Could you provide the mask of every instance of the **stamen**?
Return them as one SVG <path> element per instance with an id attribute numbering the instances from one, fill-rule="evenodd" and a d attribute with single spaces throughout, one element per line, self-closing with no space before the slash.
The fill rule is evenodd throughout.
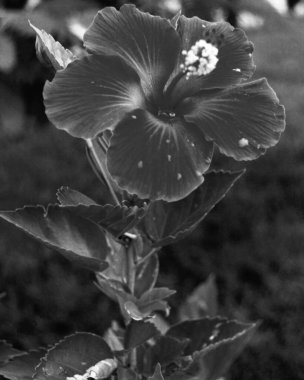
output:
<path id="1" fill-rule="evenodd" d="M 201 39 L 192 46 L 189 51 L 183 50 L 181 54 L 185 56 L 184 63 L 180 65 L 180 67 L 186 75 L 186 79 L 188 79 L 192 76 L 197 76 L 206 75 L 213 71 L 217 65 L 218 59 L 218 48 L 212 44 L 203 39 Z"/>

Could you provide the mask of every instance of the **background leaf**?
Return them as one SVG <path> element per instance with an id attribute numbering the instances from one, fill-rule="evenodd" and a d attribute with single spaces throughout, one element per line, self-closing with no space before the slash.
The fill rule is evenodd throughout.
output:
<path id="1" fill-rule="evenodd" d="M 215 277 L 212 273 L 205 282 L 196 287 L 186 300 L 181 306 L 179 312 L 180 320 L 197 319 L 207 315 L 212 317 L 217 315 L 218 305 L 217 298 L 218 294 L 215 279 Z"/>
<path id="2" fill-rule="evenodd" d="M 213 317 L 215 318 L 206 317 L 201 319 L 182 322 L 173 326 L 167 331 L 166 335 L 179 339 L 190 339 L 185 350 L 185 355 L 191 355 L 196 351 L 200 351 L 204 348 L 233 338 L 239 335 L 244 334 L 252 330 L 255 324 L 242 323 L 234 320 L 229 320 L 222 317 Z"/>
<path id="3" fill-rule="evenodd" d="M 237 356 L 241 353 L 245 346 L 251 338 L 257 326 L 254 324 L 249 325 L 241 331 L 230 338 L 224 339 L 194 354 L 194 361 L 187 370 L 187 374 L 193 373 L 195 379 L 208 380 L 215 380 L 224 375 Z"/>
<path id="4" fill-rule="evenodd" d="M 107 344 L 100 336 L 89 333 L 77 333 L 67 337 L 50 349 L 45 357 L 41 361 L 36 370 L 34 377 L 35 380 L 64 380 L 68 377 L 73 376 L 76 374 L 84 374 L 87 369 L 102 360 L 113 358 L 112 352 Z"/>

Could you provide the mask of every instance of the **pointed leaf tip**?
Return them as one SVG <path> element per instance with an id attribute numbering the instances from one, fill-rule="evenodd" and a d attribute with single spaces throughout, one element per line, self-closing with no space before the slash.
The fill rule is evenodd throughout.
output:
<path id="1" fill-rule="evenodd" d="M 68 66 L 68 64 L 75 60 L 76 58 L 70 50 L 66 49 L 57 41 L 49 34 L 43 30 L 36 27 L 29 21 L 30 27 L 35 31 L 37 35 L 36 40 L 36 52 L 38 57 L 41 62 L 47 66 L 51 66 L 55 71 L 59 70 L 64 69 Z"/>
<path id="2" fill-rule="evenodd" d="M 149 376 L 148 380 L 164 380 L 164 378 L 161 371 L 161 367 L 160 363 L 157 363 L 156 367 L 155 368 L 154 374 L 150 377 Z"/>

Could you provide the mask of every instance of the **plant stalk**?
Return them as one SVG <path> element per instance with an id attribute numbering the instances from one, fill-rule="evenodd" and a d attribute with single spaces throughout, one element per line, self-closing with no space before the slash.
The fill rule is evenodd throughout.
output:
<path id="1" fill-rule="evenodd" d="M 89 149 L 93 156 L 95 161 L 99 168 L 101 172 L 113 199 L 116 205 L 119 205 L 120 203 L 115 192 L 114 191 L 112 186 L 108 178 L 107 172 L 97 153 L 93 143 L 92 139 L 87 139 L 86 141 Z"/>

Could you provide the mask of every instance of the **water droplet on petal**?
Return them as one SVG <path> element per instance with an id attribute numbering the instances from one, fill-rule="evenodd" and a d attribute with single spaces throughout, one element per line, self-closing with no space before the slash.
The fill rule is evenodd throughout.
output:
<path id="1" fill-rule="evenodd" d="M 194 147 L 195 147 L 195 145 L 192 141 L 191 146 Z"/>
<path id="2" fill-rule="evenodd" d="M 198 177 L 202 176 L 202 173 L 199 171 L 197 171 L 195 172 Z"/>
<path id="3" fill-rule="evenodd" d="M 244 138 L 241 138 L 238 142 L 239 147 L 243 148 L 244 147 L 248 146 L 249 144 L 249 143 L 248 139 Z"/>
<path id="4" fill-rule="evenodd" d="M 137 116 L 136 115 L 132 115 L 131 118 L 133 119 L 137 119 Z"/>
<path id="5" fill-rule="evenodd" d="M 137 165 L 139 169 L 140 168 L 143 168 L 143 161 L 139 161 Z"/>
<path id="6" fill-rule="evenodd" d="M 95 84 L 95 81 L 91 81 L 91 84 Z"/>
<path id="7" fill-rule="evenodd" d="M 180 173 L 177 174 L 177 179 L 180 180 L 182 179 L 182 174 Z"/>
<path id="8" fill-rule="evenodd" d="M 172 157 L 173 156 L 169 155 L 166 157 L 168 158 L 168 162 L 171 162 Z"/>
<path id="9" fill-rule="evenodd" d="M 238 72 L 241 72 L 241 69 L 239 68 L 235 68 L 231 70 Z"/>
<path id="10" fill-rule="evenodd" d="M 209 337 L 209 341 L 213 341 L 218 335 L 219 334 L 219 330 L 215 328 L 212 333 L 213 334 Z"/>
<path id="11" fill-rule="evenodd" d="M 170 143 L 170 139 L 166 139 L 165 143 L 166 142 L 168 145 Z"/>
<path id="12" fill-rule="evenodd" d="M 171 117 L 175 117 L 177 115 L 173 112 L 170 112 L 169 115 Z"/>

